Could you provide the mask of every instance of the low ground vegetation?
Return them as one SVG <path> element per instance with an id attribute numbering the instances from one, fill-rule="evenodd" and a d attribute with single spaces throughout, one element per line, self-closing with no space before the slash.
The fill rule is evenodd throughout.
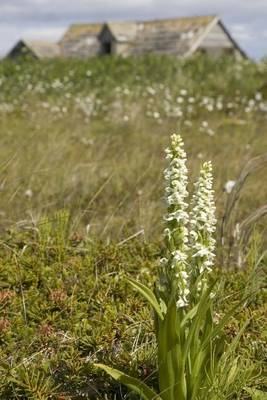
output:
<path id="1" fill-rule="evenodd" d="M 265 305 L 266 297 L 266 230 L 264 221 L 266 197 L 266 162 L 255 158 L 267 151 L 267 92 L 266 63 L 234 63 L 230 60 L 210 60 L 203 58 L 181 61 L 171 58 L 144 57 L 139 59 L 106 58 L 84 61 L 0 62 L 0 138 L 1 142 L 0 197 L 1 260 L 0 269 L 0 399 L 98 399 L 117 400 L 135 397 L 94 367 L 94 362 L 111 365 L 145 381 L 150 386 L 155 388 L 156 346 L 151 312 L 145 301 L 126 284 L 127 275 L 153 288 L 164 246 L 162 240 L 164 205 L 164 149 L 172 132 L 182 131 L 192 173 L 191 189 L 203 160 L 212 160 L 214 167 L 218 228 L 217 264 L 213 275 L 220 277 L 219 295 L 214 306 L 219 317 L 244 296 L 248 296 L 245 306 L 237 309 L 225 332 L 229 339 L 234 338 L 245 321 L 249 322 L 236 351 L 245 368 L 252 365 L 253 372 L 245 387 L 267 391 L 263 368 L 266 361 Z M 252 395 L 244 391 L 240 398 L 249 400 Z M 235 193 L 231 181 L 240 183 Z M 226 228 L 222 236 L 222 220 Z M 246 246 L 241 247 L 240 235 Z"/>

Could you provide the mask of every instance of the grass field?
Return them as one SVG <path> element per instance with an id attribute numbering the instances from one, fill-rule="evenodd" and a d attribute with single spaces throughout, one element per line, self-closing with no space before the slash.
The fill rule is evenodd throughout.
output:
<path id="1" fill-rule="evenodd" d="M 92 362 L 104 362 L 147 380 L 153 385 L 155 381 L 155 341 L 150 309 L 142 299 L 127 286 L 125 277 L 130 275 L 152 286 L 156 278 L 158 261 L 164 250 L 162 234 L 165 209 L 163 171 L 165 167 L 164 151 L 171 133 L 178 132 L 183 136 L 191 170 L 191 186 L 203 161 L 212 160 L 214 167 L 218 226 L 217 268 L 214 274 L 220 278 L 219 296 L 216 302 L 216 312 L 220 315 L 245 294 L 249 295 L 246 306 L 237 312 L 226 332 L 229 338 L 234 337 L 245 320 L 251 320 L 237 351 L 244 366 L 254 365 L 253 376 L 246 386 L 267 391 L 263 369 L 266 364 L 266 223 L 266 183 L 267 163 L 264 159 L 267 149 L 267 64 L 198 58 L 180 61 L 170 57 L 151 57 L 122 59 L 109 57 L 83 61 L 13 62 L 3 61 L 0 65 L 0 228 L 1 232 L 0 297 L 0 399 L 99 399 L 113 400 L 137 398 L 93 368 Z M 236 198 L 224 188 L 228 181 L 237 181 L 245 165 L 250 172 Z M 231 398 L 251 399 L 244 391 Z M 262 155 L 262 160 L 248 161 Z M 223 218 L 225 230 L 222 238 L 222 222 Z"/>

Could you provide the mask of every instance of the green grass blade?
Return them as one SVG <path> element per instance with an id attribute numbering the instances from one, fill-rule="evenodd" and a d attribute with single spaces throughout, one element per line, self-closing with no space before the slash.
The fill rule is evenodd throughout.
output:
<path id="1" fill-rule="evenodd" d="M 147 299 L 161 320 L 165 319 L 164 318 L 164 317 L 157 299 L 151 289 L 150 289 L 146 286 L 130 278 L 127 278 L 127 282 L 129 282 L 131 286 L 135 289 Z"/>
<path id="2" fill-rule="evenodd" d="M 126 386 L 130 389 L 132 390 L 142 397 L 142 399 L 147 400 L 162 400 L 160 396 L 146 385 L 146 384 L 139 380 L 135 378 L 131 377 L 120 371 L 102 364 L 94 364 L 94 366 L 103 370 L 107 373 L 113 378 Z"/>

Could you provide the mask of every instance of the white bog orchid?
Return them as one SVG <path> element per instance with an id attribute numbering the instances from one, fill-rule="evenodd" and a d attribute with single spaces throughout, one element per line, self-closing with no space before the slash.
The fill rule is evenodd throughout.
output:
<path id="1" fill-rule="evenodd" d="M 188 205 L 186 201 L 188 194 L 187 188 L 188 182 L 188 172 L 186 164 L 187 159 L 186 154 L 181 136 L 174 134 L 171 137 L 170 147 L 166 151 L 166 157 L 169 161 L 169 166 L 164 172 L 166 183 L 166 187 L 165 191 L 168 210 L 165 220 L 167 224 L 165 231 L 165 242 L 170 253 L 165 268 L 169 269 L 168 273 L 176 282 L 178 290 L 178 296 L 177 307 L 185 307 L 188 303 L 188 270 L 187 262 L 188 256 L 188 231 L 187 227 L 189 219 L 188 210 L 187 212 Z"/>
<path id="2" fill-rule="evenodd" d="M 214 252 L 216 242 L 213 236 L 216 229 L 215 207 L 214 198 L 212 167 L 211 162 L 205 162 L 200 171 L 200 175 L 198 180 L 195 184 L 195 191 L 192 199 L 193 207 L 190 213 L 190 245 L 192 261 L 191 266 L 191 277 L 194 280 L 198 278 L 200 274 L 211 272 L 215 256 Z M 203 281 L 205 283 L 205 277 L 203 277 L 202 282 L 199 282 L 199 289 L 201 289 Z"/>
<path id="3" fill-rule="evenodd" d="M 212 268 L 214 259 L 215 241 L 213 235 L 216 229 L 215 207 L 214 200 L 212 169 L 211 161 L 204 163 L 200 171 L 200 176 L 198 180 L 195 184 L 195 191 L 192 198 L 192 210 L 188 213 L 188 193 L 187 189 L 188 181 L 188 171 L 186 165 L 187 158 L 182 139 L 179 135 L 175 134 L 171 136 L 171 142 L 170 146 L 166 151 L 169 166 L 164 172 L 166 183 L 166 189 L 165 189 L 168 212 L 164 219 L 167 226 L 164 231 L 165 236 L 165 240 L 169 254 L 168 258 L 161 262 L 165 267 L 166 272 L 175 283 L 177 288 L 177 307 L 179 308 L 188 306 L 188 298 L 190 285 L 198 279 L 198 291 L 204 288 L 207 278 L 204 274 L 210 272 Z"/>

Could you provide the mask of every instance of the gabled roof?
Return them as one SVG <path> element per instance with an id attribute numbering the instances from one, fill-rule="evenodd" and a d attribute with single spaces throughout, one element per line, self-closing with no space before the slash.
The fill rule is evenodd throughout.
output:
<path id="1" fill-rule="evenodd" d="M 160 27 L 165 28 L 171 29 L 182 32 L 191 29 L 203 28 L 210 24 L 213 20 L 217 18 L 215 15 L 211 15 L 207 16 L 202 16 L 188 17 L 167 19 L 147 20 L 149 21 L 140 22 L 140 24 L 144 24 L 144 26 L 148 27 L 151 29 Z"/>
<path id="2" fill-rule="evenodd" d="M 134 39 L 139 32 L 145 31 L 149 32 L 164 30 L 179 32 L 186 32 L 192 30 L 202 29 L 206 27 L 214 21 L 218 17 L 214 16 L 199 16 L 201 17 L 180 18 L 166 19 L 162 19 L 143 21 L 134 21 L 112 22 L 108 22 L 103 26 L 109 28 L 115 39 L 126 38 L 130 38 Z"/>
<path id="3" fill-rule="evenodd" d="M 136 52 L 148 52 L 157 49 L 158 52 L 167 53 L 174 53 L 182 55 L 186 55 L 190 50 L 193 44 L 197 42 L 210 26 L 217 22 L 217 16 L 201 16 L 199 17 L 192 17 L 149 21 L 139 22 L 139 33 L 137 39 L 137 45 Z"/>
<path id="4" fill-rule="evenodd" d="M 52 58 L 60 56 L 60 48 L 58 44 L 45 41 L 29 40 L 22 40 L 23 44 L 27 47 L 39 58 Z"/>
<path id="5" fill-rule="evenodd" d="M 82 37 L 87 36 L 97 36 L 102 28 L 103 24 L 99 23 L 93 23 L 89 24 L 75 24 L 71 25 L 62 38 L 59 43 L 64 44 L 65 42 L 74 41 Z"/>
<path id="6" fill-rule="evenodd" d="M 45 41 L 30 40 L 20 39 L 15 45 L 9 52 L 6 57 L 18 56 L 17 55 L 29 52 L 31 52 L 33 56 L 40 59 L 47 58 L 52 58 L 59 57 L 61 53 L 60 48 L 58 44 Z"/>
<path id="7" fill-rule="evenodd" d="M 124 21 L 120 22 L 108 22 L 104 24 L 99 35 L 100 36 L 105 29 L 108 29 L 111 33 L 114 39 L 119 42 L 130 41 L 135 39 L 137 35 L 139 23 L 138 22 L 128 21 Z"/>

